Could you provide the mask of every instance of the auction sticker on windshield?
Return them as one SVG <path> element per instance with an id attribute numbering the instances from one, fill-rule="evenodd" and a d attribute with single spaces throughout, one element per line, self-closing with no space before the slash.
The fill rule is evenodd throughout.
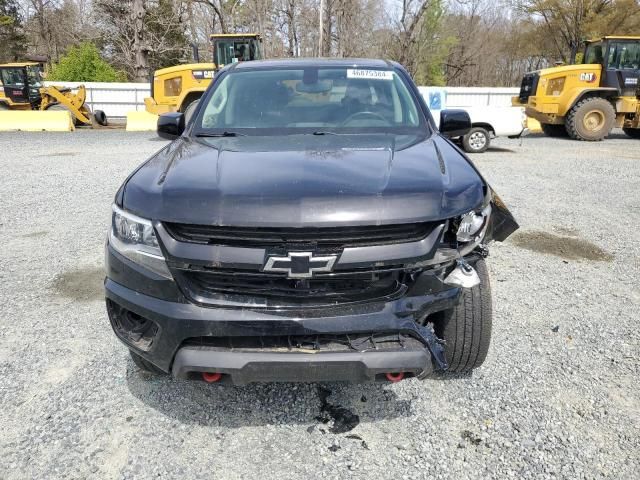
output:
<path id="1" fill-rule="evenodd" d="M 393 80 L 393 72 L 391 71 L 372 70 L 356 69 L 347 69 L 347 78 L 352 79 L 366 79 L 389 80 Z"/>

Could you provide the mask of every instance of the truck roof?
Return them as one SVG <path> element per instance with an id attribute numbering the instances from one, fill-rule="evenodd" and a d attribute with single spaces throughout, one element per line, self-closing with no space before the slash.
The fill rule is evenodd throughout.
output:
<path id="1" fill-rule="evenodd" d="M 259 38 L 262 36 L 260 34 L 256 33 L 226 33 L 224 34 L 212 34 L 211 33 L 210 38 Z"/>
<path id="2" fill-rule="evenodd" d="M 286 59 L 280 59 L 258 60 L 247 62 L 239 62 L 234 64 L 234 69 L 255 68 L 271 68 L 294 67 L 349 67 L 372 68 L 393 68 L 395 64 L 386 60 L 378 59 L 356 58 L 288 58 Z"/>

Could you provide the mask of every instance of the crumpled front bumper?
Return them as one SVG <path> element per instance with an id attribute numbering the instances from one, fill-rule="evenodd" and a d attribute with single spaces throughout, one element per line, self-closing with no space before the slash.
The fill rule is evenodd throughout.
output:
<path id="1" fill-rule="evenodd" d="M 197 305 L 186 300 L 170 280 L 150 277 L 150 273 L 117 253 L 107 245 L 105 290 L 108 304 L 129 311 L 138 318 L 149 319 L 155 326 L 152 340 L 142 346 L 123 333 L 113 314 L 113 308 L 108 308 L 111 324 L 117 336 L 133 351 L 162 370 L 180 378 L 191 377 L 194 372 L 220 372 L 232 383 L 240 384 L 261 381 L 342 381 L 361 382 L 377 380 L 384 372 L 405 372 L 416 376 L 446 368 L 443 346 L 431 328 L 418 323 L 429 314 L 451 308 L 458 303 L 461 289 L 444 283 L 434 275 L 426 273 L 414 289 L 402 297 L 355 304 L 283 310 L 246 307 L 223 308 Z M 379 348 L 311 351 L 302 349 L 264 351 L 194 345 L 191 340 L 205 338 L 228 338 L 338 335 L 364 337 L 385 334 L 397 335 L 401 345 L 397 348 Z"/>
<path id="2" fill-rule="evenodd" d="M 354 382 L 374 381 L 384 372 L 404 372 L 419 375 L 446 368 L 443 347 L 432 330 L 417 323 L 414 318 L 455 306 L 461 293 L 459 288 L 450 288 L 440 292 L 373 304 L 329 308 L 322 312 L 307 312 L 304 317 L 294 312 L 259 311 L 245 309 L 225 309 L 201 307 L 194 304 L 167 301 L 141 294 L 107 278 L 105 285 L 107 300 L 159 325 L 149 350 L 141 350 L 119 331 L 111 318 L 116 335 L 135 352 L 161 369 L 179 378 L 188 377 L 191 372 L 219 372 L 229 376 L 232 383 L 240 384 L 258 381 L 317 381 L 342 380 Z M 374 335 L 386 333 L 395 334 L 408 340 L 402 348 L 359 351 L 281 352 L 247 351 L 184 344 L 189 338 L 332 335 Z"/>

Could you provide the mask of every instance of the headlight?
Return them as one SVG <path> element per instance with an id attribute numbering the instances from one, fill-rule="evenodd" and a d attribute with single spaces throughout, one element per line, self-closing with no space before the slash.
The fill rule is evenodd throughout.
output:
<path id="1" fill-rule="evenodd" d="M 461 243 L 467 243 L 469 242 L 480 243 L 486 230 L 488 224 L 488 220 L 491 210 L 491 206 L 489 203 L 481 212 L 471 211 L 461 216 L 457 232 L 457 240 Z"/>
<path id="2" fill-rule="evenodd" d="M 566 77 L 562 77 L 558 78 L 550 79 L 547 85 L 546 94 L 550 96 L 558 96 L 561 94 L 564 87 Z"/>
<path id="3" fill-rule="evenodd" d="M 109 243 L 119 253 L 134 262 L 166 278 L 172 278 L 163 255 L 159 247 L 152 224 L 149 220 L 138 217 L 122 210 L 113 204 L 112 224 L 109 236 Z"/>

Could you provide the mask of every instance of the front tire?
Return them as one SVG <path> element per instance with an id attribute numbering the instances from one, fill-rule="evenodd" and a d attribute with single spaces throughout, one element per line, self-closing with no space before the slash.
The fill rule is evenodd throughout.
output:
<path id="1" fill-rule="evenodd" d="M 613 127 L 615 120 L 615 111 L 610 102 L 602 98 L 596 97 L 589 97 L 577 103 L 570 111 L 567 117 L 566 124 L 566 128 L 570 137 L 577 140 L 586 141 L 601 141 L 609 134 Z"/>
<path id="2" fill-rule="evenodd" d="M 562 124 L 546 124 L 542 123 L 541 126 L 543 132 L 546 136 L 556 138 L 567 138 L 569 135 L 564 125 Z"/>
<path id="3" fill-rule="evenodd" d="M 135 365 L 141 370 L 147 373 L 155 375 L 165 375 L 165 372 L 160 369 L 153 364 L 149 362 L 142 357 L 130 349 L 130 355 Z"/>
<path id="4" fill-rule="evenodd" d="M 490 343 L 492 326 L 492 302 L 489 276 L 485 261 L 481 259 L 476 262 L 475 267 L 480 279 L 480 284 L 470 289 L 466 288 L 462 289 L 462 297 L 460 302 L 456 307 L 445 311 L 443 317 L 435 326 L 436 334 L 445 341 L 445 353 L 448 365 L 447 373 L 466 373 L 482 365 L 486 358 Z"/>
<path id="5" fill-rule="evenodd" d="M 481 153 L 486 151 L 490 144 L 490 133 L 485 129 L 481 127 L 473 127 L 462 139 L 462 144 L 465 151 L 469 153 Z"/>
<path id="6" fill-rule="evenodd" d="M 623 128 L 624 133 L 631 138 L 636 139 L 640 139 L 640 128 Z"/>

